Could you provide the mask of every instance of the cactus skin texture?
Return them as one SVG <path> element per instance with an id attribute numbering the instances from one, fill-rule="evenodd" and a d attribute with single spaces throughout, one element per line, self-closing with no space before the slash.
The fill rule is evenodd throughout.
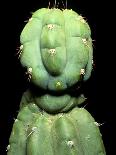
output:
<path id="1" fill-rule="evenodd" d="M 20 61 L 23 67 L 26 67 L 29 75 L 29 79 L 32 84 L 30 88 L 23 95 L 20 104 L 20 109 L 17 118 L 14 123 L 9 141 L 9 144 L 7 148 L 7 155 L 106 155 L 106 154 L 98 123 L 94 119 L 89 112 L 80 106 L 85 100 L 85 96 L 77 91 L 78 95 L 74 95 L 71 90 L 76 83 L 77 88 L 80 81 L 86 81 L 91 76 L 92 64 L 92 57 L 93 53 L 90 27 L 84 19 L 78 14 L 72 10 L 48 9 L 44 8 L 36 11 L 24 28 L 21 34 L 21 46 Z"/>
<path id="2" fill-rule="evenodd" d="M 32 103 L 28 105 L 23 107 L 19 113 L 13 127 L 13 130 L 10 138 L 10 142 L 11 146 L 9 150 L 8 155 L 45 155 L 43 154 L 50 155 L 105 155 L 105 152 L 99 129 L 95 121 L 91 115 L 83 108 L 75 108 L 69 112 L 67 113 L 60 113 L 56 115 L 52 115 L 45 112 L 43 113 L 39 110 L 38 106 Z"/>

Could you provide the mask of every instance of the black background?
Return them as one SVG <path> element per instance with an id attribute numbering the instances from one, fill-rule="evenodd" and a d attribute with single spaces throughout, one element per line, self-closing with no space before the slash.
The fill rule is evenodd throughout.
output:
<path id="1" fill-rule="evenodd" d="M 94 67 L 91 78 L 88 81 L 85 86 L 85 93 L 88 98 L 87 103 L 86 109 L 90 112 L 97 122 L 104 123 L 100 128 L 102 135 L 107 154 L 108 155 L 113 155 L 114 146 L 113 148 L 114 126 L 115 122 L 113 122 L 114 113 L 115 95 L 115 89 L 113 90 L 115 78 L 115 55 L 114 57 L 115 49 L 115 20 L 114 16 L 113 9 L 110 2 L 102 1 L 102 3 L 96 0 L 92 1 L 92 0 L 87 1 L 85 0 L 68 0 L 68 9 L 72 9 L 80 14 L 86 18 L 91 28 L 92 32 L 92 39 L 96 41 L 94 41 Z M 1 68 L 0 66 L 1 71 L 0 78 L 1 86 L 0 120 L 0 143 L 1 141 L 0 150 L 1 151 L 0 155 L 5 155 L 6 146 L 8 145 L 8 141 L 11 131 L 14 120 L 16 117 L 18 112 L 20 100 L 23 92 L 25 91 L 28 86 L 28 83 L 25 78 L 23 69 L 21 67 L 16 55 L 16 48 L 20 46 L 19 37 L 20 37 L 20 33 L 26 23 L 24 21 L 28 20 L 31 16 L 31 12 L 35 11 L 40 8 L 48 7 L 48 0 L 44 1 L 40 0 L 26 1 L 20 1 L 16 0 L 18 1 L 10 2 L 5 1 L 0 5 L 1 13 L 1 17 L 0 21 L 1 29 L 0 62 Z M 58 7 L 63 7 L 61 0 L 56 1 L 60 3 Z M 53 1 L 51 1 L 51 6 L 54 6 Z M 64 4 L 65 6 L 65 1 L 63 0 Z"/>

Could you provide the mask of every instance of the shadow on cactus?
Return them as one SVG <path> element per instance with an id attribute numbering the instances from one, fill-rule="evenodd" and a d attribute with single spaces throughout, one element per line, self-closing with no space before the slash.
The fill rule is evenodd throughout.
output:
<path id="1" fill-rule="evenodd" d="M 85 97 L 81 94 L 75 96 L 68 90 L 76 84 L 78 88 L 80 81 L 87 81 L 91 75 L 93 51 L 90 27 L 86 21 L 77 13 L 75 11 L 66 9 L 62 10 L 54 8 L 50 9 L 46 8 L 42 8 L 33 13 L 31 18 L 22 31 L 20 38 L 21 43 L 20 50 L 20 61 L 23 67 L 27 68 L 27 72 L 30 82 L 33 83 L 33 88 L 26 91 L 22 97 L 20 108 L 17 118 L 14 123 L 8 146 L 8 155 L 79 155 L 106 155 L 99 127 L 99 125 L 89 113 L 87 110 L 78 106 L 85 101 Z"/>

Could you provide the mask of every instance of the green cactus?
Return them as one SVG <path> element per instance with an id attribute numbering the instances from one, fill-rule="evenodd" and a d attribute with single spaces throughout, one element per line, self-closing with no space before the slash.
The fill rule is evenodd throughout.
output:
<path id="1" fill-rule="evenodd" d="M 25 67 L 32 70 L 32 76 L 31 81 L 41 88 L 55 91 L 67 89 L 69 87 L 80 81 L 81 74 L 85 74 L 83 79 L 86 80 L 90 77 L 92 66 L 92 45 L 91 34 L 89 26 L 85 20 L 75 12 L 71 10 L 64 10 L 62 11 L 58 9 L 45 9 L 45 8 L 37 11 L 33 14 L 31 19 L 27 25 L 26 25 L 21 34 L 22 53 L 21 56 L 21 64 Z"/>
<path id="2" fill-rule="evenodd" d="M 45 155 L 43 154 L 50 155 L 104 155 L 105 153 L 103 143 L 101 140 L 101 136 L 99 130 L 95 121 L 87 111 L 83 108 L 75 108 L 69 112 L 67 113 L 60 113 L 56 115 L 52 115 L 45 112 L 42 113 L 38 106 L 33 103 L 33 102 L 28 105 L 22 108 L 17 117 L 14 124 L 12 133 L 10 138 L 10 142 L 11 146 L 9 150 L 8 155 L 27 155 L 25 154 L 32 155 Z"/>
<path id="3" fill-rule="evenodd" d="M 21 43 L 20 52 L 20 61 L 23 67 L 26 67 L 30 82 L 32 83 L 32 87 L 23 94 L 20 104 L 20 109 L 16 120 L 15 120 L 9 142 L 7 155 L 78 155 L 106 155 L 104 146 L 99 128 L 99 125 L 89 113 L 83 108 L 78 107 L 86 100 L 83 94 L 75 95 L 69 89 L 75 85 L 79 86 L 79 81 L 86 81 L 91 76 L 93 52 L 91 34 L 90 28 L 87 22 L 78 14 L 72 10 L 64 9 L 66 10 L 55 9 L 57 8 L 50 9 L 44 8 L 36 11 L 32 16 L 32 17 L 26 25 L 23 30 L 20 37 Z"/>

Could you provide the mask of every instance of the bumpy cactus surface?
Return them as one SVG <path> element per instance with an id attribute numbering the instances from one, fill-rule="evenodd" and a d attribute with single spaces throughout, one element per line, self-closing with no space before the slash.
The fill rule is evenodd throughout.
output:
<path id="1" fill-rule="evenodd" d="M 39 112 L 39 110 L 38 106 L 33 103 L 32 103 L 27 106 L 23 107 L 19 113 L 17 118 L 15 121 L 10 139 L 11 146 L 8 154 L 11 155 L 16 155 L 14 154 L 21 155 L 55 155 L 104 155 L 104 149 L 103 144 L 101 140 L 101 136 L 98 129 L 97 124 L 95 121 L 87 111 L 83 108 L 75 108 L 71 111 L 67 113 L 61 114 L 63 113 L 60 113 L 56 115 L 51 115 L 45 112 L 43 113 Z"/>
<path id="2" fill-rule="evenodd" d="M 21 34 L 22 53 L 21 58 L 21 62 L 24 67 L 26 67 L 32 71 L 31 76 L 32 74 L 32 80 L 36 85 L 45 89 L 53 90 L 57 91 L 58 90 L 62 90 L 66 89 L 79 81 L 81 74 L 84 74 L 84 80 L 88 79 L 91 73 L 92 65 L 92 41 L 90 35 L 91 34 L 89 26 L 83 18 L 72 10 L 66 10 L 62 11 L 58 9 L 40 9 L 33 14 L 29 22 L 25 27 Z"/>
<path id="3" fill-rule="evenodd" d="M 99 125 L 89 113 L 83 108 L 77 107 L 86 100 L 83 95 L 77 92 L 76 96 L 69 90 L 76 84 L 77 88 L 80 81 L 86 81 L 91 76 L 93 48 L 92 47 L 91 31 L 89 25 L 80 15 L 73 11 L 68 9 L 62 10 L 54 8 L 55 9 L 48 9 L 44 8 L 36 11 L 24 28 L 21 34 L 20 60 L 23 67 L 27 68 L 27 72 L 29 76 L 29 80 L 33 85 L 23 95 L 20 105 L 20 109 L 17 118 L 14 123 L 11 135 L 9 140 L 8 151 L 7 155 L 106 155 L 99 127 Z"/>

